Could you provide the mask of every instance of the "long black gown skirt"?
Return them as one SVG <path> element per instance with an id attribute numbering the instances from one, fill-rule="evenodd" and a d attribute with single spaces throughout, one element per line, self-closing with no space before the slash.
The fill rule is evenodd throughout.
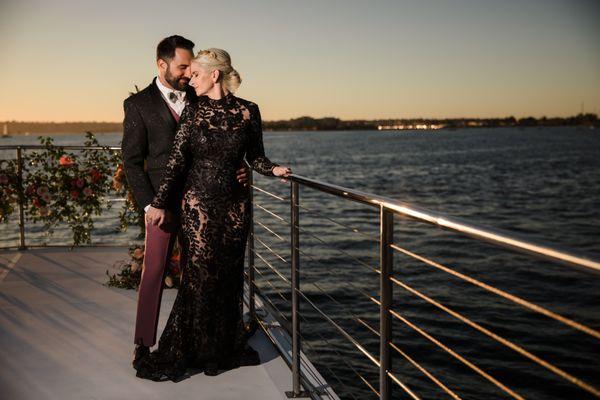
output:
<path id="1" fill-rule="evenodd" d="M 137 369 L 137 377 L 155 380 L 180 380 L 185 376 L 187 368 L 202 368 L 210 364 L 224 370 L 243 365 L 254 365 L 260 362 L 257 352 L 248 346 L 243 323 L 243 308 L 244 256 L 249 228 L 250 189 L 239 184 L 235 173 L 244 159 L 259 173 L 272 176 L 273 163 L 264 155 L 260 114 L 255 104 L 229 94 L 221 100 L 215 100 L 201 97 L 197 104 L 188 105 L 184 110 L 161 184 L 152 204 L 155 208 L 165 208 L 179 183 L 185 181 L 181 206 L 181 220 L 184 240 L 189 262 L 182 269 L 182 281 L 166 326 L 159 340 L 157 349 L 142 359 Z"/>

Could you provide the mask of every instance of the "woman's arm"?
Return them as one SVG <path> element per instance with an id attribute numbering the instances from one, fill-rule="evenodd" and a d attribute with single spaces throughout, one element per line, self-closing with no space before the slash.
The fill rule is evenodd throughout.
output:
<path id="1" fill-rule="evenodd" d="M 262 123 L 260 112 L 258 105 L 251 103 L 249 107 L 250 115 L 250 137 L 249 146 L 246 153 L 246 159 L 252 168 L 261 174 L 274 177 L 273 168 L 280 165 L 271 161 L 265 156 L 263 141 Z"/>

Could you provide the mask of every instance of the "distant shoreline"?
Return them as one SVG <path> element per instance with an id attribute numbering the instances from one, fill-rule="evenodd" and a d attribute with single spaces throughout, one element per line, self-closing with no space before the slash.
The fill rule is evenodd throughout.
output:
<path id="1" fill-rule="evenodd" d="M 423 130 L 504 127 L 530 127 L 571 126 L 600 127 L 597 114 L 588 113 L 565 117 L 539 118 L 529 117 L 517 119 L 513 117 L 499 118 L 491 118 L 413 119 L 352 120 L 341 120 L 337 118 L 322 118 L 302 117 L 288 120 L 272 121 L 263 121 L 263 130 L 268 131 L 320 131 L 353 130 Z M 4 135 L 19 136 L 46 135 L 64 135 L 81 134 L 87 131 L 108 133 L 113 132 L 122 132 L 122 122 L 36 122 L 14 121 L 1 121 L 0 126 L 0 134 Z"/>

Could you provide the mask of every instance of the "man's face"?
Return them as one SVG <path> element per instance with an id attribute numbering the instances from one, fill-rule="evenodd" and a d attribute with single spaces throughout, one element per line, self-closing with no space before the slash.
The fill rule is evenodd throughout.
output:
<path id="1" fill-rule="evenodd" d="M 181 48 L 176 48 L 174 58 L 167 61 L 160 59 L 158 62 L 159 72 L 167 83 L 175 90 L 185 90 L 190 80 L 191 75 L 190 66 L 193 55 L 191 51 Z"/>

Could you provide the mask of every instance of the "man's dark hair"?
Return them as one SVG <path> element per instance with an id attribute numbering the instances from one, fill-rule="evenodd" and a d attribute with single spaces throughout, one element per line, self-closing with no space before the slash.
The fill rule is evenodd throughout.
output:
<path id="1" fill-rule="evenodd" d="M 182 48 L 188 50 L 193 53 L 194 43 L 191 41 L 181 36 L 177 35 L 173 35 L 163 39 L 157 46 L 157 60 L 160 59 L 164 60 L 168 62 L 175 57 L 175 52 L 176 48 Z"/>

